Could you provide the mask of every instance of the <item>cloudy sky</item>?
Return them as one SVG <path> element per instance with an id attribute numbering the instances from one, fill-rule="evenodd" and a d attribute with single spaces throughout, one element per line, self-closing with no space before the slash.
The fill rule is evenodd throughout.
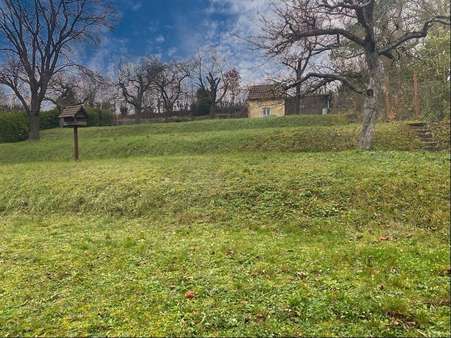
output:
<path id="1" fill-rule="evenodd" d="M 106 34 L 102 42 L 87 59 L 90 66 L 99 70 L 109 72 L 121 60 L 129 60 L 146 55 L 159 55 L 162 59 L 181 58 L 191 58 L 202 48 L 215 48 L 227 60 L 228 64 L 235 67 L 240 71 L 243 81 L 247 83 L 257 83 L 273 77 L 277 67 L 274 62 L 258 55 L 243 39 L 258 32 L 261 15 L 269 15 L 271 7 L 270 0 L 113 0 L 119 12 L 119 21 L 112 31 Z"/>

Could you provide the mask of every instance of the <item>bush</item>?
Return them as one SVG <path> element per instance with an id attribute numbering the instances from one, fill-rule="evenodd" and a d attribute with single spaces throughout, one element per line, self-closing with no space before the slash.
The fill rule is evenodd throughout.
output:
<path id="1" fill-rule="evenodd" d="M 437 149 L 440 150 L 445 150 L 450 149 L 451 144 L 450 137 L 450 120 L 448 119 L 442 120 L 444 121 L 430 123 L 429 126 L 432 132 L 433 140 L 438 143 L 437 144 Z"/>
<path id="2" fill-rule="evenodd" d="M 28 139 L 29 132 L 27 116 L 23 113 L 17 112 L 4 112 L 0 114 L 0 142 L 16 142 Z"/>
<path id="3" fill-rule="evenodd" d="M 111 126 L 113 122 L 113 115 L 111 112 L 102 110 L 97 108 L 87 108 L 88 118 L 88 126 Z"/>
<path id="4" fill-rule="evenodd" d="M 48 129 L 55 128 L 59 127 L 59 112 L 56 108 L 48 111 L 41 111 L 40 114 L 40 129 Z"/>
<path id="5" fill-rule="evenodd" d="M 88 116 L 88 126 L 108 126 L 112 125 L 113 116 L 111 112 L 107 111 L 103 111 L 99 109 L 95 108 L 87 108 Z M 59 112 L 56 108 L 48 111 L 41 111 L 40 116 L 40 129 L 44 129 L 59 128 Z"/>

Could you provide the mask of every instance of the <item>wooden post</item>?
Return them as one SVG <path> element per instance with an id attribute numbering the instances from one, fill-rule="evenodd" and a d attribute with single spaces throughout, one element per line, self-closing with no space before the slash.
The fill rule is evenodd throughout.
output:
<path id="1" fill-rule="evenodd" d="M 78 127 L 76 126 L 75 125 L 73 129 L 74 133 L 74 160 L 77 161 L 79 160 L 79 152 L 78 135 Z"/>
<path id="2" fill-rule="evenodd" d="M 418 86 L 418 82 L 416 72 L 413 73 L 414 99 L 414 109 L 416 118 L 419 119 L 421 114 L 420 100 Z"/>

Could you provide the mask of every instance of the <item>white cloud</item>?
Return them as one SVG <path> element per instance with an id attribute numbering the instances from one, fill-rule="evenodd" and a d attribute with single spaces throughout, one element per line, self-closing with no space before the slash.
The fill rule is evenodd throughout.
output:
<path id="1" fill-rule="evenodd" d="M 155 38 L 155 42 L 160 43 L 166 42 L 165 41 L 165 37 L 163 35 L 159 35 Z"/>
<path id="2" fill-rule="evenodd" d="M 133 11 L 137 11 L 141 9 L 143 4 L 141 3 L 143 2 L 137 1 L 135 0 L 135 4 L 134 2 L 131 6 L 131 10 Z"/>
<path id="3" fill-rule="evenodd" d="M 199 20 L 194 25 L 188 17 L 178 16 L 170 29 L 180 42 L 166 49 L 161 46 L 165 42 L 171 42 L 174 36 L 166 37 L 159 33 L 161 25 L 158 20 L 150 21 L 144 29 L 148 37 L 143 43 L 147 45 L 146 53 L 162 55 L 171 58 L 178 56 L 192 57 L 196 55 L 200 48 L 207 49 L 215 49 L 221 58 L 225 59 L 229 67 L 234 67 L 239 70 L 243 84 L 253 84 L 266 82 L 279 77 L 283 69 L 277 61 L 265 58 L 261 51 L 254 49 L 245 39 L 259 34 L 261 27 L 261 17 L 271 15 L 271 6 L 274 0 L 209 0 L 209 6 L 199 14 Z M 116 63 L 128 56 L 127 41 L 114 38 L 108 35 L 90 59 L 87 65 L 97 70 L 101 70 L 112 73 Z M 138 0 L 132 7 L 138 10 L 143 2 Z M 224 22 L 218 21 L 218 15 L 228 19 Z M 139 37 L 129 37 L 133 39 Z"/>
<path id="4" fill-rule="evenodd" d="M 177 53 L 177 49 L 176 47 L 172 47 L 168 49 L 167 52 L 168 57 L 171 58 Z"/>
<path id="5" fill-rule="evenodd" d="M 230 65 L 236 67 L 240 72 L 242 80 L 244 84 L 253 84 L 267 82 L 273 79 L 279 78 L 284 71 L 283 67 L 276 61 L 265 57 L 261 51 L 257 50 L 249 43 L 249 39 L 256 36 L 261 32 L 262 16 L 266 17 L 271 16 L 273 0 L 210 0 L 210 5 L 205 12 L 210 15 L 215 14 L 224 14 L 232 17 L 232 23 L 228 29 L 224 31 L 216 32 L 217 36 L 210 37 L 211 45 L 216 47 L 221 55 L 227 60 Z"/>
<path id="6" fill-rule="evenodd" d="M 87 67 L 93 70 L 98 71 L 104 74 L 109 77 L 114 77 L 115 69 L 121 60 L 125 58 L 128 53 L 127 45 L 128 39 L 123 39 L 113 38 L 110 36 L 105 36 L 102 40 L 99 46 L 95 49 L 93 54 L 84 56 L 87 60 L 85 63 Z"/>

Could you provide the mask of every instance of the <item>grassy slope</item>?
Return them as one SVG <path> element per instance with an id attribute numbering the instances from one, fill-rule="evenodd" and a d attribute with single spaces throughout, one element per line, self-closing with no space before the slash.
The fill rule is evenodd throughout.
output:
<path id="1" fill-rule="evenodd" d="M 2 214 L 0 221 L 0 334 L 97 335 L 168 335 L 248 335 L 276 333 L 290 335 L 446 335 L 449 331 L 449 277 L 442 274 L 449 266 L 449 158 L 447 154 L 391 151 L 361 152 L 356 151 L 296 153 L 296 146 L 287 146 L 287 139 L 295 140 L 295 135 L 311 135 L 324 147 L 318 136 L 325 127 L 300 127 L 300 118 L 259 122 L 221 121 L 217 126 L 212 122 L 88 129 L 84 130 L 84 158 L 93 158 L 77 163 L 58 161 L 70 156 L 66 150 L 50 154 L 45 152 L 69 144 L 67 131 L 48 131 L 39 144 L 0 145 L 0 210 Z M 382 126 L 378 134 L 386 136 L 382 146 L 412 144 L 404 134 L 394 132 L 399 126 Z M 192 289 L 196 297 L 188 301 L 183 294 Z M 354 130 L 355 126 L 342 125 L 334 130 Z M 134 141 L 137 146 L 129 150 L 126 146 Z M 43 155 L 54 161 L 42 162 Z M 163 150 L 172 154 L 158 156 Z M 265 147 L 256 147 L 263 139 Z"/>
<path id="2" fill-rule="evenodd" d="M 210 120 L 181 123 L 173 123 L 145 124 L 137 126 L 124 126 L 112 128 L 89 128 L 80 130 L 80 143 L 82 159 L 100 159 L 141 156 L 184 155 L 207 154 L 221 154 L 239 152 L 260 152 L 264 151 L 289 152 L 305 152 L 338 151 L 354 149 L 359 126 L 355 124 L 347 124 L 343 117 L 335 116 L 293 116 L 288 118 L 260 119 L 256 120 L 242 119 L 214 121 Z M 12 144 L 0 144 L 0 162 L 11 162 L 69 160 L 72 155 L 72 129 L 54 129 L 42 132 L 43 140 L 33 145 L 27 142 Z M 375 150 L 413 150 L 419 148 L 419 142 L 410 134 L 405 124 L 381 124 L 376 132 Z"/>

